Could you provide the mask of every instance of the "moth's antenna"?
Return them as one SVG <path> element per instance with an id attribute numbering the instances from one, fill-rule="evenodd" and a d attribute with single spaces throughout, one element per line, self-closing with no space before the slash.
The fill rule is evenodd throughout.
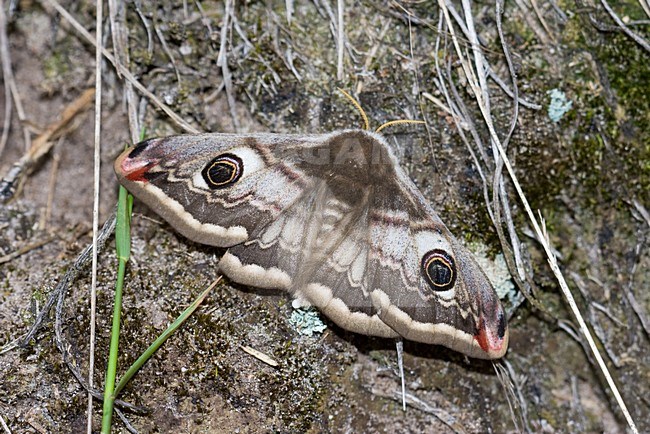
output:
<path id="1" fill-rule="evenodd" d="M 359 112 L 361 115 L 363 119 L 364 123 L 364 130 L 369 130 L 370 126 L 368 118 L 365 112 L 357 100 L 344 90 L 340 88 L 337 88 L 354 106 Z"/>
<path id="2" fill-rule="evenodd" d="M 357 100 L 347 92 L 341 88 L 337 88 L 353 105 L 358 111 L 361 115 L 363 119 L 364 123 L 364 130 L 369 130 L 370 126 L 368 118 L 365 112 Z M 379 132 L 383 129 L 390 126 L 400 124 L 425 124 L 425 121 L 411 120 L 395 120 L 387 122 L 378 127 L 374 132 Z"/>
<path id="3" fill-rule="evenodd" d="M 379 132 L 383 129 L 390 126 L 398 124 L 425 124 L 425 122 L 424 121 L 403 119 L 405 120 L 395 120 L 387 122 L 378 127 L 375 131 L 375 132 Z"/>

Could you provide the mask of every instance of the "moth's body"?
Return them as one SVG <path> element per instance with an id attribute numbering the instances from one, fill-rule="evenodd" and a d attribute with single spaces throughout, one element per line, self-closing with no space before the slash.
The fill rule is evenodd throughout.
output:
<path id="1" fill-rule="evenodd" d="M 367 335 L 404 338 L 420 342 L 444 345 L 476 358 L 500 358 L 507 350 L 508 334 L 504 313 L 495 292 L 469 252 L 454 238 L 402 169 L 387 142 L 380 135 L 361 130 L 342 130 L 327 135 L 207 134 L 148 140 L 124 152 L 114 164 L 120 182 L 190 240 L 229 249 L 220 262 L 220 270 L 233 280 L 250 286 L 285 289 L 301 302 L 315 306 L 342 328 Z"/>

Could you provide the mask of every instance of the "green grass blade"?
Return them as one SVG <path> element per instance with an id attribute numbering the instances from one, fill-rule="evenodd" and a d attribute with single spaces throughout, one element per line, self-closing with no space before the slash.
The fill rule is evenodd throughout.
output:
<path id="1" fill-rule="evenodd" d="M 128 261 L 130 256 L 130 247 L 131 243 L 130 234 L 130 225 L 133 203 L 133 196 L 122 186 L 120 187 L 118 199 L 118 204 L 116 228 L 116 248 L 118 260 Z M 122 201 L 125 201 L 125 205 L 121 206 Z M 126 195 L 126 200 L 121 196 Z"/>
<path id="2" fill-rule="evenodd" d="M 125 374 L 120 380 L 114 392 L 114 396 L 117 396 L 123 388 L 128 382 L 155 352 L 174 332 L 198 307 L 208 294 L 220 280 L 220 278 L 218 278 L 193 301 L 179 316 L 149 347 L 131 366 Z"/>
<path id="3" fill-rule="evenodd" d="M 118 352 L 123 288 L 126 266 L 130 253 L 130 223 L 133 200 L 133 197 L 129 194 L 125 188 L 121 186 L 119 192 L 116 231 L 116 248 L 118 259 L 118 272 L 114 300 L 114 306 L 109 354 L 105 383 L 103 408 L 102 419 L 102 433 L 106 434 L 110 433 L 114 401 L 114 389 L 116 376 Z"/>

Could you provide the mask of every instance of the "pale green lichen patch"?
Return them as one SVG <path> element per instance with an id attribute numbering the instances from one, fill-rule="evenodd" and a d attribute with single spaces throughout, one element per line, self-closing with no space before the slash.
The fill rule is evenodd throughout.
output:
<path id="1" fill-rule="evenodd" d="M 307 336 L 311 336 L 322 333 L 328 326 L 321 320 L 319 312 L 315 308 L 311 307 L 307 308 L 299 307 L 292 312 L 289 322 L 301 335 Z"/>
<path id="2" fill-rule="evenodd" d="M 474 256 L 479 265 L 486 274 L 496 291 L 499 298 L 513 300 L 517 291 L 508 268 L 503 254 L 499 253 L 492 259 L 487 256 L 489 249 L 485 244 L 478 242 L 470 244 L 470 248 L 474 254 Z"/>
<path id="3" fill-rule="evenodd" d="M 554 122 L 559 122 L 566 113 L 572 108 L 573 102 L 568 99 L 565 93 L 558 89 L 553 89 L 547 92 L 550 97 L 550 101 L 547 109 L 549 118 Z"/>

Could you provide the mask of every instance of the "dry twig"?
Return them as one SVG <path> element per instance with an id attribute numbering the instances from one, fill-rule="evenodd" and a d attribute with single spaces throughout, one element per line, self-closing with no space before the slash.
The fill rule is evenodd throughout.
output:
<path id="1" fill-rule="evenodd" d="M 13 165 L 5 177 L 0 182 L 0 202 L 6 202 L 11 199 L 19 188 L 23 176 L 29 173 L 29 171 L 40 158 L 47 154 L 54 144 L 54 140 L 60 137 L 67 127 L 75 117 L 88 107 L 95 93 L 95 89 L 88 89 L 80 96 L 64 109 L 59 120 L 51 124 L 33 141 L 32 145 L 26 154 L 17 162 Z"/>
<path id="2" fill-rule="evenodd" d="M 102 45 L 103 5 L 102 0 L 97 0 L 96 5 L 96 39 L 95 62 L 95 101 L 93 173 L 93 184 L 92 255 L 90 299 L 90 321 L 88 359 L 89 363 L 87 376 L 88 380 L 87 411 L 87 433 L 92 434 L 92 423 L 93 395 L 90 391 L 94 386 L 95 343 L 96 323 L 97 282 L 98 252 L 99 210 L 100 191 L 101 147 L 102 67 L 102 58 L 101 49 Z"/>

